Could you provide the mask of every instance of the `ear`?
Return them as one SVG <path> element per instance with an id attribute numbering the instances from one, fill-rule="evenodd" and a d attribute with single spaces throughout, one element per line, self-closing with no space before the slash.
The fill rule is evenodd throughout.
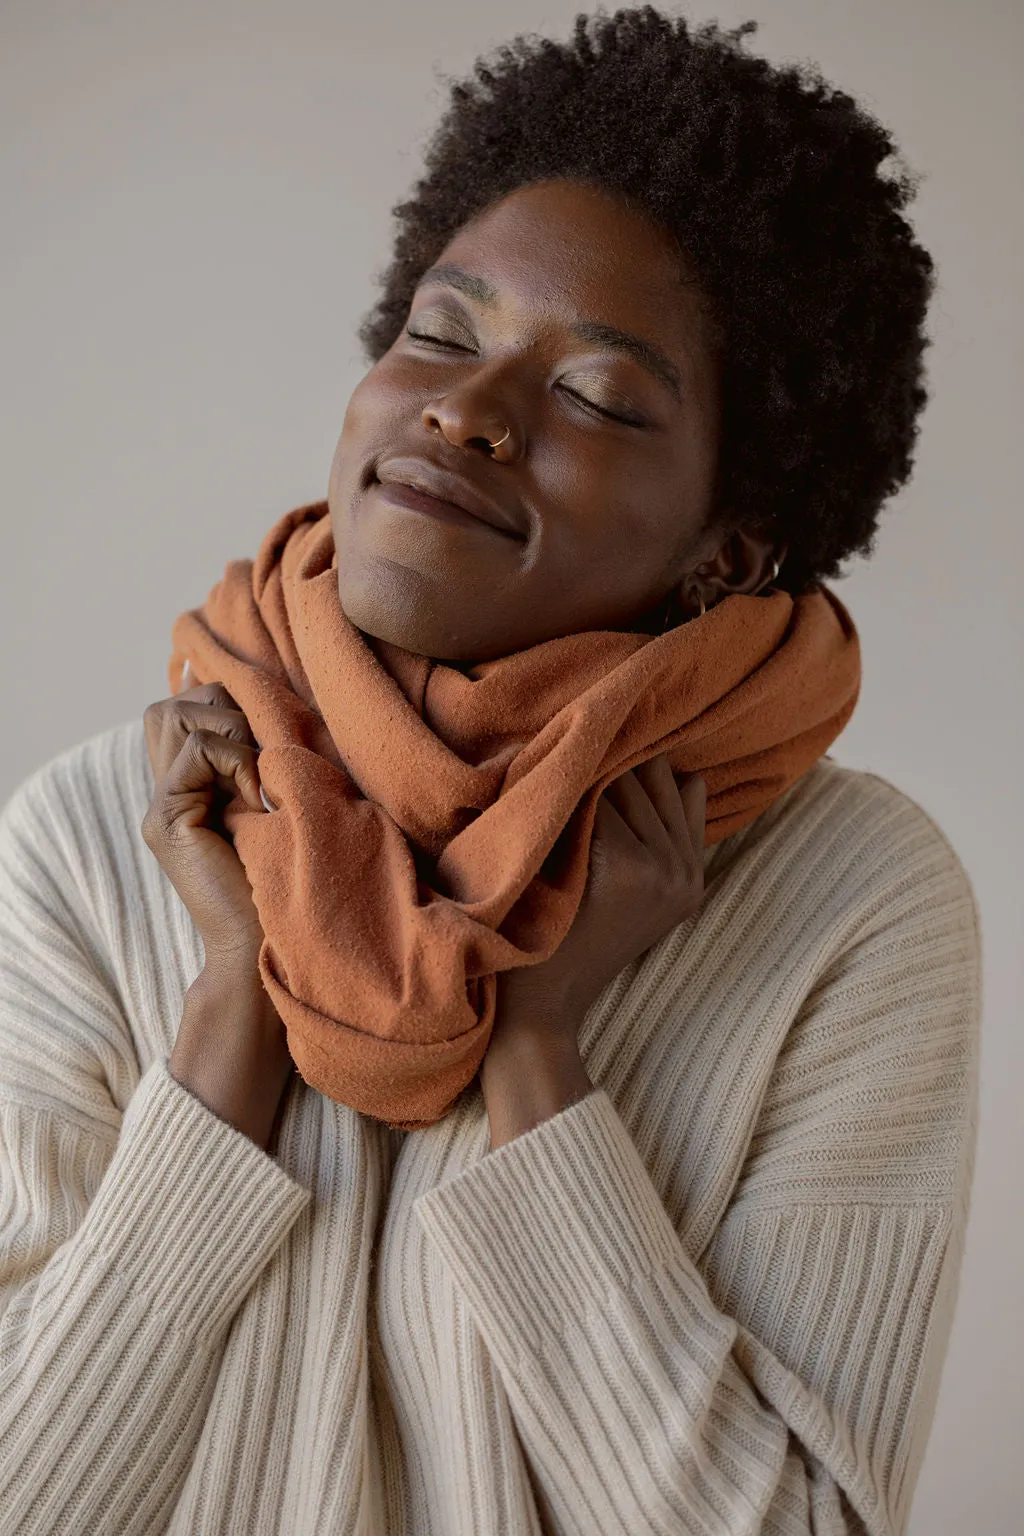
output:
<path id="1" fill-rule="evenodd" d="M 691 584 L 697 593 L 702 594 L 708 607 L 725 597 L 736 594 L 752 595 L 773 583 L 774 560 L 783 561 L 789 546 L 767 531 L 747 528 L 737 528 L 728 533 L 713 555 L 695 568 Z"/>

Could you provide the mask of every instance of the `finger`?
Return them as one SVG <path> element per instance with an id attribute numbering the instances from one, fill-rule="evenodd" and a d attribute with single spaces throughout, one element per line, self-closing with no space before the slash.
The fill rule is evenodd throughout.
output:
<path id="1" fill-rule="evenodd" d="M 687 826 L 676 778 L 668 762 L 667 754 L 661 753 L 635 766 L 634 772 L 667 830 L 676 839 L 687 834 Z"/>
<path id="2" fill-rule="evenodd" d="M 215 787 L 232 796 L 237 792 L 255 809 L 262 809 L 255 748 L 243 742 L 230 739 L 220 731 L 200 727 L 189 731 L 169 769 L 160 792 L 167 820 L 179 818 L 187 824 L 194 824 L 205 816 Z M 175 806 L 175 799 L 198 795 L 207 803 L 203 807 L 197 800 L 197 817 Z"/>
<path id="3" fill-rule="evenodd" d="M 595 848 L 614 849 L 630 849 L 635 843 L 635 835 L 616 807 L 607 797 L 607 793 L 603 792 L 596 801 L 594 818 L 591 831 L 590 848 L 592 861 Z"/>
<path id="4" fill-rule="evenodd" d="M 692 837 L 694 850 L 702 854 L 706 844 L 707 814 L 707 788 L 706 781 L 701 774 L 692 774 L 680 787 L 680 796 Z"/>
<path id="5" fill-rule="evenodd" d="M 237 702 L 221 681 L 202 683 L 193 681 L 190 687 L 183 687 L 172 697 L 176 700 L 188 700 L 197 699 L 203 702 L 219 704 L 223 707 L 239 709 Z"/>
<path id="6" fill-rule="evenodd" d="M 156 783 L 162 781 L 179 752 L 186 737 L 194 729 L 212 730 L 257 750 L 259 745 L 244 714 L 223 701 L 231 698 L 219 684 L 204 684 L 184 695 L 178 695 L 150 706 L 144 716 L 149 754 Z"/>
<path id="7" fill-rule="evenodd" d="M 706 784 L 701 774 L 695 773 L 677 779 L 669 764 L 667 754 L 663 753 L 636 766 L 633 772 L 662 823 L 662 833 L 673 852 L 693 861 L 702 861 L 705 844 Z M 657 847 L 657 841 L 652 837 L 648 839 L 648 846 Z"/>
<path id="8" fill-rule="evenodd" d="M 668 834 L 662 819 L 634 770 L 628 770 L 606 787 L 604 794 L 637 839 L 655 848 L 665 840 Z"/>
<path id="9" fill-rule="evenodd" d="M 215 681 L 207 684 L 197 684 L 188 691 L 188 697 L 219 710 L 235 714 L 241 722 L 244 730 L 244 739 L 259 750 L 261 744 L 255 736 L 248 719 L 236 700 L 223 683 Z"/>
<path id="10" fill-rule="evenodd" d="M 172 708 L 194 704 L 236 716 L 243 724 L 251 744 L 257 743 L 247 718 L 233 697 L 221 683 L 208 683 L 197 685 L 184 693 L 176 695 L 171 702 Z"/>

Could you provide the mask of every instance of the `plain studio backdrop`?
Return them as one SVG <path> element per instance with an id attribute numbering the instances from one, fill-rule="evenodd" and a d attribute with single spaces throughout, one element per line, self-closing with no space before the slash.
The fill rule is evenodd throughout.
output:
<path id="1" fill-rule="evenodd" d="M 269 523 L 290 507 L 322 497 L 348 395 L 365 370 L 353 332 L 389 250 L 390 208 L 420 173 L 422 145 L 447 96 L 440 74 L 464 74 L 477 54 L 525 30 L 565 39 L 579 6 L 557 0 L 320 3 L 304 0 L 158 4 L 7 0 L 0 9 L 0 299 L 2 627 L 0 802 L 47 758 L 166 697 L 170 623 L 182 609 L 200 604 L 230 558 L 253 556 Z M 965 862 L 981 904 L 985 975 L 981 1124 L 965 1268 L 934 1428 L 914 1507 L 910 1536 L 1002 1535 L 1020 1529 L 1020 1454 L 1024 1436 L 1024 1236 L 1022 1214 L 1024 1032 L 1020 1026 L 1021 678 L 1021 190 L 1023 9 L 1017 0 L 858 0 L 755 0 L 684 12 L 691 21 L 761 22 L 746 47 L 778 61 L 809 59 L 885 122 L 923 182 L 909 215 L 939 268 L 926 359 L 931 390 L 910 485 L 884 508 L 876 553 L 833 584 L 859 625 L 865 670 L 860 704 L 832 754 L 893 781 L 935 817 Z"/>

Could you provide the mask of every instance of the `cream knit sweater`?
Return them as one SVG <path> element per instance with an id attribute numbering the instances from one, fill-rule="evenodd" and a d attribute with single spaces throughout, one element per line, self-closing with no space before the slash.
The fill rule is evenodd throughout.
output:
<path id="1" fill-rule="evenodd" d="M 981 950 L 973 888 L 948 840 L 919 805 L 881 778 L 823 758 L 755 823 L 709 850 L 704 907 L 616 977 L 585 1018 L 580 1047 L 596 1092 L 492 1153 L 480 1088 L 471 1086 L 444 1120 L 423 1132 L 395 1132 L 295 1081 L 271 1156 L 218 1118 L 167 1073 L 185 991 L 203 965 L 202 945 L 185 908 L 139 834 L 153 784 L 141 721 L 115 727 L 54 758 L 23 781 L 0 815 L 0 1532 L 5 1536 L 174 1532 L 179 1536 L 451 1536 L 901 1533 L 931 1424 L 958 1284 L 975 1141 Z"/>

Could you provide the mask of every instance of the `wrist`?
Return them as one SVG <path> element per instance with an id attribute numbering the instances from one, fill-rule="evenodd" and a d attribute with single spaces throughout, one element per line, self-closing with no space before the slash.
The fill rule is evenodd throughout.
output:
<path id="1" fill-rule="evenodd" d="M 283 1096 L 294 1070 L 283 1024 L 257 973 L 236 972 L 206 967 L 186 991 L 180 1027 L 167 1065 L 175 1079 L 211 1110 L 266 1150 Z"/>
<path id="2" fill-rule="evenodd" d="M 260 1061 L 266 1067 L 291 1065 L 291 1059 L 287 1052 L 285 1027 L 256 969 L 221 969 L 207 965 L 197 976 L 185 993 L 179 1037 L 215 1037 L 234 1042 L 234 1050 L 245 1044 L 245 1060 Z"/>
<path id="3" fill-rule="evenodd" d="M 497 1075 L 498 1071 L 514 1070 L 525 1073 L 551 1068 L 568 1066 L 580 1060 L 576 1015 L 560 1014 L 549 1017 L 537 1012 L 505 1017 L 497 1014 L 488 1047 L 480 1068 L 482 1084 L 485 1078 Z"/>
<path id="4" fill-rule="evenodd" d="M 517 968 L 499 974 L 495 1015 L 494 1033 L 534 1029 L 541 1033 L 554 1029 L 559 1032 L 571 1031 L 572 1025 L 584 1017 L 588 1007 L 575 968 L 563 967 L 556 974 L 552 970 L 552 961 L 540 965 Z"/>
<path id="5" fill-rule="evenodd" d="M 187 990 L 186 996 L 193 993 L 207 995 L 218 993 L 223 996 L 230 996 L 238 992 L 253 995 L 260 991 L 269 998 L 259 973 L 259 950 L 245 950 L 226 953 L 210 950 L 206 951 L 204 964 Z"/>
<path id="6" fill-rule="evenodd" d="M 499 1039 L 488 1049 L 480 1069 L 480 1085 L 490 1125 L 492 1150 L 533 1128 L 589 1094 L 595 1087 L 584 1066 L 575 1037 L 547 1032 L 541 1026 L 527 1025 Z"/>

